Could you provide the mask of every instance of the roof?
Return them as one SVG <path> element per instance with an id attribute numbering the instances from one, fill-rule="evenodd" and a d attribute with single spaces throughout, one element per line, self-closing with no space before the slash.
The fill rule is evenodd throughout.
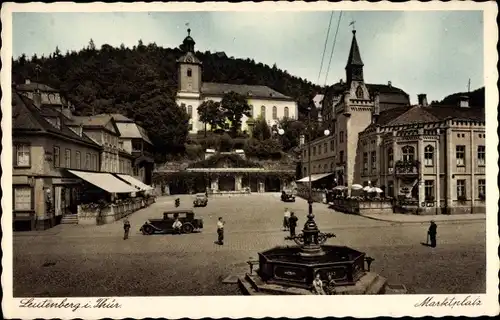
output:
<path id="1" fill-rule="evenodd" d="M 58 128 L 48 122 L 44 117 L 62 117 L 61 113 L 49 108 L 45 108 L 39 109 L 34 105 L 32 100 L 13 91 L 12 100 L 12 125 L 13 131 L 22 132 L 45 132 L 57 134 L 83 143 L 90 144 L 98 148 L 100 147 L 90 139 L 87 135 L 83 134 L 80 136 L 73 131 L 62 121 L 61 122 L 60 128 Z"/>
<path id="2" fill-rule="evenodd" d="M 353 30 L 353 34 L 351 46 L 347 63 L 348 66 L 351 65 L 363 66 L 363 62 L 362 62 L 359 49 L 356 38 L 356 30 Z"/>
<path id="3" fill-rule="evenodd" d="M 84 126 L 84 127 L 88 126 L 97 127 L 105 127 L 107 123 L 108 123 L 113 119 L 110 115 L 106 114 L 99 114 L 101 115 L 89 116 L 73 116 L 71 120 L 69 121 L 75 124 L 80 124 Z"/>
<path id="4" fill-rule="evenodd" d="M 59 91 L 47 85 L 34 82 L 32 82 L 28 83 L 20 84 L 16 85 L 16 90 L 21 91 L 33 91 L 37 90 L 47 92 L 57 92 Z"/>
<path id="5" fill-rule="evenodd" d="M 142 139 L 152 145 L 154 145 L 153 144 L 149 138 L 147 133 L 145 129 L 135 123 L 123 122 L 118 122 L 116 124 L 120 133 L 120 137 L 123 138 L 138 138 Z"/>
<path id="6" fill-rule="evenodd" d="M 193 52 L 189 51 L 177 60 L 178 63 L 185 63 L 198 64 L 202 64 L 202 63 L 196 56 Z"/>
<path id="7" fill-rule="evenodd" d="M 100 114 L 97 116 L 104 116 L 108 115 L 112 117 L 115 121 L 116 122 L 134 122 L 133 120 L 121 114 L 117 113 L 113 113 L 109 114 Z"/>
<path id="8" fill-rule="evenodd" d="M 397 87 L 387 84 L 388 85 L 380 84 L 370 84 L 366 83 L 365 85 L 372 96 L 378 92 L 380 95 L 381 103 L 385 97 L 389 98 L 394 99 L 394 96 L 399 95 L 404 95 L 409 100 L 408 95 L 405 91 Z M 327 88 L 325 95 L 338 95 L 344 93 L 349 88 L 346 82 L 339 83 L 334 84 Z"/>
<path id="9" fill-rule="evenodd" d="M 204 82 L 203 81 L 201 90 L 204 95 L 214 95 L 219 96 L 232 91 L 241 95 L 249 97 L 268 99 L 272 99 L 293 100 L 293 99 L 274 90 L 266 86 L 258 85 L 231 84 L 224 83 Z"/>

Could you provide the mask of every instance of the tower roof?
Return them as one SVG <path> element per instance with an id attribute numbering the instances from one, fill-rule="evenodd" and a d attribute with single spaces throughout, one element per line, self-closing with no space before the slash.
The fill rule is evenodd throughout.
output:
<path id="1" fill-rule="evenodd" d="M 194 40 L 190 35 L 191 29 L 189 28 L 187 29 L 188 35 L 183 41 L 181 48 L 184 52 L 194 52 L 195 41 Z"/>
<path id="2" fill-rule="evenodd" d="M 364 65 L 361 59 L 360 53 L 356 38 L 356 30 L 352 30 L 353 35 L 349 55 L 346 67 L 350 66 L 348 65 L 362 66 Z"/>

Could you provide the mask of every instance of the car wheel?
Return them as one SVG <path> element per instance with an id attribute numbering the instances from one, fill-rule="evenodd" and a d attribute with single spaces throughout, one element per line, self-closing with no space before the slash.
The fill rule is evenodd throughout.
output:
<path id="1" fill-rule="evenodd" d="M 154 231 L 152 227 L 148 225 L 144 225 L 146 226 L 143 226 L 142 231 L 144 235 L 149 235 L 153 234 Z"/>
<path id="2" fill-rule="evenodd" d="M 194 228 L 193 227 L 191 224 L 184 224 L 182 227 L 182 232 L 188 234 L 192 232 Z"/>

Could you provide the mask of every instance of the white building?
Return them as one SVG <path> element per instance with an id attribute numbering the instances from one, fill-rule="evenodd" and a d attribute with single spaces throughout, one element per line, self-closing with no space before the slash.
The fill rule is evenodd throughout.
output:
<path id="1" fill-rule="evenodd" d="M 251 118 L 255 118 L 261 115 L 268 121 L 269 125 L 275 124 L 280 120 L 286 117 L 296 119 L 298 115 L 298 109 L 296 101 L 266 86 L 256 85 L 241 85 L 221 83 L 202 82 L 202 62 L 194 55 L 194 48 L 195 42 L 190 35 L 190 29 L 188 29 L 188 36 L 184 39 L 182 47 L 185 53 L 181 58 L 177 60 L 178 66 L 178 82 L 177 103 L 180 107 L 185 108 L 186 112 L 190 115 L 190 133 L 195 133 L 204 129 L 206 125 L 199 120 L 198 111 L 198 107 L 204 101 L 212 100 L 218 102 L 222 100 L 223 95 L 232 91 L 247 97 L 248 104 L 251 106 Z M 242 131 L 248 130 L 247 120 L 250 119 L 246 116 L 242 117 Z"/>

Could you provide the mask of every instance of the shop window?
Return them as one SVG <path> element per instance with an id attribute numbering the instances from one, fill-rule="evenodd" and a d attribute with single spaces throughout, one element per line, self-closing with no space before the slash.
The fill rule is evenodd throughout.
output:
<path id="1" fill-rule="evenodd" d="M 28 211 L 33 210 L 33 189 L 29 187 L 14 187 L 13 192 L 14 190 L 14 210 L 17 211 Z"/>

